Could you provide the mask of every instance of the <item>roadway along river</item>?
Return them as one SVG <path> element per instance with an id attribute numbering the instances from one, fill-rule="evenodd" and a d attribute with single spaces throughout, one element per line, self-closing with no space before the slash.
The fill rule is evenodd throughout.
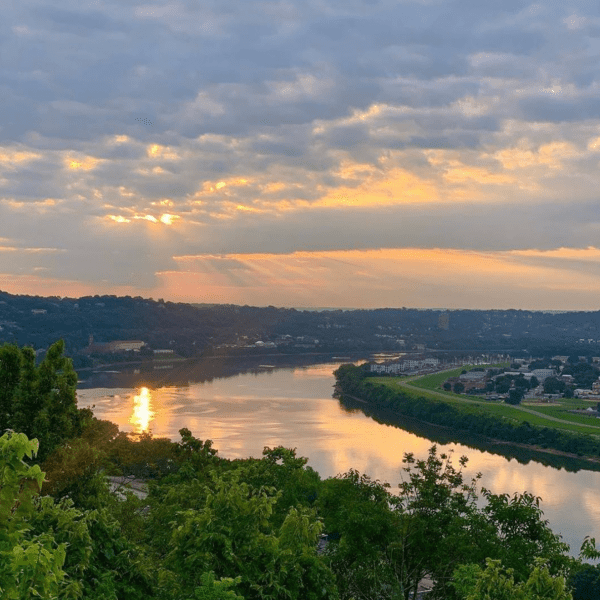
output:
<path id="1" fill-rule="evenodd" d="M 249 372 L 224 377 L 200 377 L 197 370 L 187 373 L 184 366 L 176 366 L 177 373 L 169 372 L 95 374 L 78 389 L 79 407 L 95 405 L 94 413 L 99 417 L 111 420 L 127 431 L 149 430 L 155 435 L 178 439 L 178 430 L 186 426 L 200 439 L 212 439 L 221 456 L 232 458 L 261 455 L 264 446 L 282 445 L 297 449 L 298 455 L 309 457 L 309 464 L 325 478 L 352 468 L 389 483 L 395 488 L 400 480 L 403 454 L 410 451 L 418 458 L 425 458 L 434 436 L 424 437 L 421 429 L 419 436 L 403 429 L 378 423 L 357 409 L 348 410 L 332 397 L 335 363 L 283 368 L 258 367 Z M 530 460 L 526 463 L 456 443 L 437 444 L 442 451 L 454 450 L 455 461 L 463 454 L 469 458 L 467 474 L 483 473 L 481 484 L 495 493 L 530 492 L 542 498 L 542 507 L 553 530 L 561 534 L 575 556 L 586 534 L 600 539 L 600 472 L 587 470 L 569 471 Z"/>

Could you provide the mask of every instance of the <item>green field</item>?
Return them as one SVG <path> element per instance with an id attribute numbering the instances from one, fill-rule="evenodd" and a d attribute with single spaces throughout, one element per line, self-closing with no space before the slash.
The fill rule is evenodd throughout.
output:
<path id="1" fill-rule="evenodd" d="M 600 436 L 600 421 L 592 418 L 569 413 L 568 410 L 595 405 L 578 399 L 560 399 L 560 404 L 554 405 L 542 405 L 525 401 L 518 407 L 514 407 L 508 404 L 494 401 L 489 401 L 477 396 L 468 396 L 445 391 L 441 387 L 444 381 L 450 377 L 457 376 L 464 370 L 470 370 L 476 366 L 462 366 L 452 370 L 414 378 L 386 377 L 373 378 L 373 381 L 403 392 L 412 397 L 424 397 L 431 400 L 453 404 L 460 404 L 463 410 L 475 414 L 492 414 L 519 423 L 527 422 L 532 425 L 554 428 L 562 430 Z M 507 365 L 494 365 L 487 368 L 492 368 Z"/>

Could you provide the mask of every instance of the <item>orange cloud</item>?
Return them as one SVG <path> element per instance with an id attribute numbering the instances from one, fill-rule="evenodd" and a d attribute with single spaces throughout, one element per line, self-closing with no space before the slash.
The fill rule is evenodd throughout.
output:
<path id="1" fill-rule="evenodd" d="M 567 248 L 563 247 L 550 250 L 539 250 L 535 249 L 519 250 L 514 250 L 509 253 L 515 256 L 536 257 L 542 257 L 564 259 L 573 259 L 583 261 L 587 261 L 600 262 L 600 248 L 590 246 L 586 248 Z"/>
<path id="2" fill-rule="evenodd" d="M 86 171 L 93 170 L 102 160 L 91 156 L 83 156 L 79 157 L 67 156 L 64 160 L 65 166 L 70 170 L 81 170 Z"/>
<path id="3" fill-rule="evenodd" d="M 573 144 L 565 142 L 553 142 L 541 145 L 536 151 L 530 149 L 526 140 L 523 140 L 517 147 L 509 148 L 496 152 L 493 156 L 502 164 L 504 168 L 509 170 L 520 169 L 542 165 L 552 169 L 563 169 L 562 159 L 568 159 L 579 155 L 578 151 Z"/>
<path id="4" fill-rule="evenodd" d="M 314 252 L 297 252 L 290 254 L 242 254 L 183 256 L 173 257 L 182 269 L 159 274 L 163 283 L 161 295 L 176 294 L 178 298 L 198 298 L 198 294 L 230 299 L 227 301 L 244 304 L 302 306 L 356 306 L 360 307 L 411 306 L 466 308 L 514 307 L 540 309 L 574 308 L 574 302 L 581 302 L 588 306 L 595 305 L 600 286 L 599 278 L 556 262 L 536 264 L 526 260 L 527 252 L 516 251 L 488 252 L 448 249 L 405 248 Z M 571 289 L 571 294 L 565 298 L 565 289 Z"/>
<path id="5" fill-rule="evenodd" d="M 159 144 L 150 144 L 146 149 L 147 155 L 149 158 L 158 159 L 172 160 L 176 160 L 180 158 L 176 151 L 174 151 L 171 147 L 167 146 L 163 146 Z"/>
<path id="6" fill-rule="evenodd" d="M 18 150 L 8 148 L 0 147 L 0 164 L 5 167 L 11 167 L 16 164 L 33 160 L 41 157 L 41 155 L 34 152 Z"/>
<path id="7" fill-rule="evenodd" d="M 439 168 L 445 181 L 451 184 L 473 183 L 487 185 L 513 185 L 518 182 L 514 176 L 503 173 L 496 173 L 485 167 L 466 164 L 459 157 L 459 153 L 442 150 L 433 150 L 425 152 L 428 162 L 434 167 Z"/>
<path id="8" fill-rule="evenodd" d="M 335 207 L 350 206 L 356 207 L 364 206 L 435 202 L 440 200 L 437 188 L 433 182 L 425 180 L 406 170 L 399 168 L 392 168 L 384 173 L 376 172 L 372 167 L 368 168 L 363 165 L 344 165 L 341 170 L 347 179 L 355 179 L 360 182 L 356 187 L 342 186 L 329 190 L 318 200 L 314 202 L 299 201 L 298 205 L 305 206 Z M 362 173 L 362 177 L 357 176 Z"/>

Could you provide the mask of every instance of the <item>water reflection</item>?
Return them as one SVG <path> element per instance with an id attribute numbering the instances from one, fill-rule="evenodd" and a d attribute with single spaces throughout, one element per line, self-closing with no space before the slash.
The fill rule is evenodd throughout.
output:
<path id="1" fill-rule="evenodd" d="M 178 430 L 186 426 L 199 439 L 212 439 L 221 456 L 228 458 L 261 457 L 264 445 L 297 448 L 298 455 L 308 457 L 310 465 L 324 478 L 352 468 L 392 484 L 394 490 L 401 479 L 402 457 L 405 452 L 413 452 L 418 459 L 426 458 L 429 447 L 435 442 L 443 453 L 454 449 L 456 461 L 462 454 L 470 457 L 466 472 L 467 480 L 479 471 L 483 473 L 482 484 L 494 493 L 529 492 L 542 497 L 542 506 L 553 530 L 563 535 L 575 555 L 585 535 L 600 537 L 600 473 L 589 470 L 598 467 L 580 460 L 540 453 L 503 444 L 489 445 L 477 437 L 458 444 L 452 429 L 430 427 L 408 419 L 393 423 L 393 415 L 372 409 L 361 403 L 341 403 L 332 397 L 334 364 L 322 364 L 304 368 L 283 368 L 256 373 L 250 372 L 197 383 L 192 379 L 178 385 L 168 382 L 115 388 L 107 378 L 102 388 L 79 389 L 79 406 L 95 405 L 96 416 L 114 421 L 122 430 L 140 433 L 152 429 L 153 435 L 179 439 Z"/>
<path id="2" fill-rule="evenodd" d="M 133 409 L 129 421 L 133 426 L 133 433 L 143 433 L 149 431 L 149 424 L 154 418 L 155 414 L 151 405 L 151 397 L 150 390 L 146 387 L 142 387 L 137 395 L 133 396 Z"/>

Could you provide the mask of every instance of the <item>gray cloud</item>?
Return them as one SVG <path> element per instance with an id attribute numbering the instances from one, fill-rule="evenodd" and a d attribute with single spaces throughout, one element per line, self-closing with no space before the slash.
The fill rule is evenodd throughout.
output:
<path id="1" fill-rule="evenodd" d="M 464 0 L 421 2 L 334 0 L 284 2 L 213 0 L 198 3 L 163 1 L 141 5 L 130 1 L 96 4 L 91 9 L 69 0 L 57 7 L 44 1 L 6 7 L 0 29 L 0 235 L 28 246 L 59 247 L 61 253 L 19 257 L 15 270 L 42 269 L 53 277 L 153 286 L 156 272 L 178 268 L 171 256 L 196 253 L 273 252 L 389 247 L 432 247 L 498 250 L 597 245 L 598 154 L 593 141 L 600 133 L 598 46 L 600 19 L 597 8 L 578 1 L 567 6 L 545 1 L 533 5 L 517 0 L 493 4 Z M 358 197 L 329 209 L 314 205 L 322 198 L 334 198 L 338 187 L 357 191 Z M 384 204 L 361 202 L 372 190 L 361 184 L 375 171 L 370 181 Z M 429 204 L 403 198 L 403 191 L 422 189 Z M 157 222 L 165 213 L 182 217 L 172 229 Z M 386 171 L 411 180 L 386 187 Z M 237 267 L 215 260 L 213 268 L 234 271 Z"/>

